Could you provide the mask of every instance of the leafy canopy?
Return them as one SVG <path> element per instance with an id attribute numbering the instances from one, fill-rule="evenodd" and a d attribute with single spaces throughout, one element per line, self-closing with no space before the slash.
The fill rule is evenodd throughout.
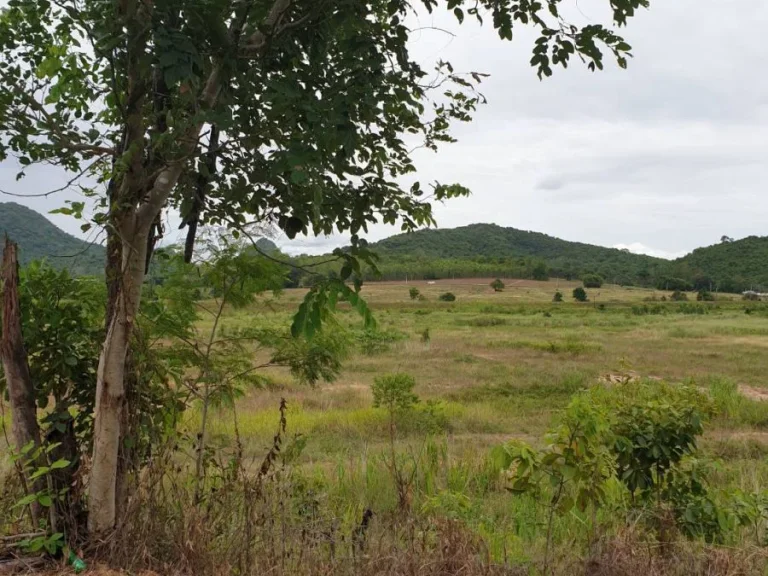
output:
<path id="1" fill-rule="evenodd" d="M 72 173 L 82 192 L 98 199 L 97 224 L 108 224 L 115 213 L 136 213 L 136 230 L 145 230 L 164 207 L 177 208 L 190 225 L 199 221 L 241 229 L 251 220 L 275 223 L 288 235 L 351 232 L 352 250 L 335 255 L 345 262 L 339 281 L 313 289 L 293 328 L 311 335 L 323 313 L 315 311 L 345 294 L 343 282 L 360 273 L 360 263 L 376 264 L 360 235 L 374 222 L 399 223 L 405 232 L 434 222 L 430 203 L 469 193 L 463 186 L 440 183 L 402 187 L 402 177 L 415 171 L 411 150 L 452 141 L 449 128 L 454 121 L 468 121 L 483 97 L 475 91 L 482 74 L 458 74 L 448 62 L 438 62 L 433 73 L 426 70 L 408 54 L 409 20 L 419 10 L 450 9 L 460 23 L 467 17 L 490 21 L 501 39 L 512 40 L 514 28 L 526 25 L 538 30 L 531 61 L 541 78 L 578 57 L 592 69 L 603 69 L 605 52 L 625 67 L 632 48 L 610 27 L 592 23 L 580 28 L 567 22 L 561 14 L 562 0 L 424 0 L 414 6 L 405 0 L 340 0 L 336 2 L 293 0 L 125 1 L 109 3 L 99 0 L 10 0 L 0 15 L 0 160 L 13 153 L 23 167 L 20 177 L 35 163 L 50 162 Z M 649 0 L 609 0 L 613 23 L 620 26 Z M 82 218 L 82 203 L 64 209 Z"/>

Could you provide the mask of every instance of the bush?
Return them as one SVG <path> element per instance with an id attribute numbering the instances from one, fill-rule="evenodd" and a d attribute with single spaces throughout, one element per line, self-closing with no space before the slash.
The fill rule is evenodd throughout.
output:
<path id="1" fill-rule="evenodd" d="M 553 302 L 562 302 L 563 300 L 563 295 L 560 291 L 556 291 L 553 297 Z"/>
<path id="2" fill-rule="evenodd" d="M 447 292 L 445 293 L 440 295 L 439 298 L 440 301 L 449 302 L 453 302 L 456 300 L 456 296 L 452 293 L 451 292 Z"/>
<path id="3" fill-rule="evenodd" d="M 687 301 L 688 297 L 686 293 L 682 292 L 679 290 L 675 290 L 670 297 L 671 302 L 672 301 Z"/>
<path id="4" fill-rule="evenodd" d="M 747 292 L 743 294 L 743 300 L 748 301 L 760 301 L 760 297 L 757 293 L 751 292 Z"/>
<path id="5" fill-rule="evenodd" d="M 496 292 L 500 292 L 504 290 L 505 285 L 501 279 L 497 278 L 497 279 L 490 283 L 490 287 Z"/>
<path id="6" fill-rule="evenodd" d="M 573 290 L 573 298 L 578 301 L 581 302 L 586 302 L 588 299 L 587 294 L 583 287 L 578 287 Z"/>
<path id="7" fill-rule="evenodd" d="M 419 299 L 421 295 L 419 290 L 415 287 L 411 287 L 409 290 L 409 295 L 411 300 L 415 300 Z"/>
<path id="8" fill-rule="evenodd" d="M 604 281 L 602 277 L 596 274 L 586 274 L 582 279 L 583 284 L 585 288 L 600 288 Z"/>
<path id="9" fill-rule="evenodd" d="M 361 352 L 365 355 L 372 356 L 386 352 L 391 348 L 392 344 L 401 340 L 406 336 L 396 331 L 392 331 L 371 329 L 366 329 L 359 334 L 357 339 Z"/>
<path id="10" fill-rule="evenodd" d="M 698 291 L 697 296 L 697 301 L 714 301 L 715 299 L 714 295 L 710 292 L 708 290 L 702 289 Z"/>

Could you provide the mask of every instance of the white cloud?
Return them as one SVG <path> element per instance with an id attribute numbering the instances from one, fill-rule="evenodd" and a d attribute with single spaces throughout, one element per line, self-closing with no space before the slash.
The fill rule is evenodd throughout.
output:
<path id="1" fill-rule="evenodd" d="M 672 260 L 683 256 L 687 253 L 685 251 L 675 252 L 670 252 L 663 250 L 655 249 L 638 242 L 627 244 L 617 244 L 612 247 L 619 249 L 629 251 L 636 254 L 642 254 L 670 260 Z"/>

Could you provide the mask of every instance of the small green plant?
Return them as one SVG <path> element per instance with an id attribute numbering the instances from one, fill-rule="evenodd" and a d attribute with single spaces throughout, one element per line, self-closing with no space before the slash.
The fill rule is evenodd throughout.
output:
<path id="1" fill-rule="evenodd" d="M 447 292 L 440 295 L 439 298 L 440 301 L 449 302 L 454 302 L 456 299 L 456 295 L 450 292 Z"/>
<path id="2" fill-rule="evenodd" d="M 421 294 L 419 290 L 415 287 L 411 287 L 409 290 L 409 295 L 411 300 L 416 300 L 420 298 Z"/>
<path id="3" fill-rule="evenodd" d="M 553 297 L 553 302 L 563 302 L 563 294 L 559 291 L 560 290 L 556 291 Z"/>
<path id="4" fill-rule="evenodd" d="M 570 514 L 574 507 L 583 512 L 591 509 L 593 530 L 596 524 L 596 511 L 604 503 L 606 496 L 606 484 L 614 474 L 615 464 L 609 449 L 611 442 L 610 421 L 604 407 L 594 403 L 586 394 L 580 394 L 575 397 L 567 408 L 562 424 L 547 436 L 547 449 L 536 451 L 525 445 L 512 443 L 502 447 L 492 456 L 496 462 L 500 462 L 503 469 L 509 469 L 510 491 L 514 494 L 530 494 L 538 499 L 545 495 L 548 508 L 547 527 L 543 574 L 549 574 L 549 564 L 555 514 L 562 516 Z"/>
<path id="5" fill-rule="evenodd" d="M 588 298 L 587 294 L 583 287 L 578 287 L 574 289 L 572 294 L 574 299 L 579 302 L 587 302 Z"/>
<path id="6" fill-rule="evenodd" d="M 63 501 L 68 490 L 67 488 L 53 489 L 53 482 L 49 481 L 52 473 L 70 467 L 70 461 L 60 459 L 50 462 L 49 458 L 59 444 L 37 446 L 31 441 L 17 453 L 11 453 L 11 459 L 19 475 L 26 495 L 17 501 L 12 507 L 27 510 L 34 526 L 41 530 L 16 543 L 18 547 L 27 553 L 36 553 L 44 550 L 53 556 L 65 545 L 64 534 L 54 530 L 58 523 L 57 504 Z"/>
<path id="7" fill-rule="evenodd" d="M 490 287 L 496 292 L 501 292 L 504 290 L 505 286 L 504 282 L 501 279 L 497 278 L 495 280 L 490 283 Z"/>
<path id="8" fill-rule="evenodd" d="M 405 511 L 410 508 L 411 492 L 417 469 L 413 460 L 408 460 L 398 455 L 395 448 L 396 434 L 396 419 L 411 412 L 420 400 L 413 391 L 415 384 L 415 380 L 412 376 L 400 373 L 383 375 L 375 378 L 372 386 L 373 400 L 373 406 L 377 408 L 383 408 L 388 412 L 389 420 L 389 441 L 390 453 L 385 462 L 392 476 L 398 495 L 398 503 L 401 510 Z"/>

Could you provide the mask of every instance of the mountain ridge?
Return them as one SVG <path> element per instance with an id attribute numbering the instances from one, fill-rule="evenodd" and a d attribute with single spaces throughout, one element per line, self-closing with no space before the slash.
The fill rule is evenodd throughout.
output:
<path id="1" fill-rule="evenodd" d="M 98 275 L 103 274 L 105 254 L 105 250 L 103 246 L 86 242 L 61 230 L 43 215 L 36 211 L 15 202 L 0 203 L 0 236 L 6 235 L 19 246 L 19 259 L 22 266 L 34 260 L 44 259 L 57 269 L 66 268 L 74 275 Z"/>

